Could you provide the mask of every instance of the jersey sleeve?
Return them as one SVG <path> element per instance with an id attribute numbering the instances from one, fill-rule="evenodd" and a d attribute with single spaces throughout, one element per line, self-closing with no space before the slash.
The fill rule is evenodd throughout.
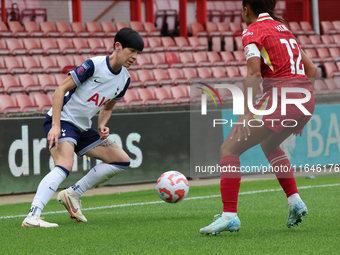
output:
<path id="1" fill-rule="evenodd" d="M 245 29 L 242 34 L 242 41 L 244 49 L 248 44 L 254 43 L 261 52 L 263 45 L 263 33 L 260 28 L 260 27 L 255 24 L 253 24 L 249 26 Z"/>
<path id="2" fill-rule="evenodd" d="M 87 59 L 83 64 L 70 71 L 68 74 L 71 75 L 77 86 L 79 86 L 80 85 L 90 77 L 92 77 L 95 68 L 94 65 L 93 61 L 91 59 Z"/>
<path id="3" fill-rule="evenodd" d="M 122 100 L 122 99 L 124 96 L 126 92 L 126 91 L 128 88 L 130 84 L 130 77 L 129 77 L 126 83 L 124 89 L 112 100 L 118 101 Z"/>

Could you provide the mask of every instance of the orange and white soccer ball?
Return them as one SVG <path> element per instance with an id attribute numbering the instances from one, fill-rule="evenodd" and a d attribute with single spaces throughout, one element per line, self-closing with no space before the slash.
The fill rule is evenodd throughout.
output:
<path id="1" fill-rule="evenodd" d="M 156 187 L 158 194 L 163 201 L 170 203 L 177 203 L 181 201 L 185 198 L 189 191 L 189 184 L 187 178 L 181 173 L 177 171 L 170 171 L 163 173 L 158 179 Z"/>

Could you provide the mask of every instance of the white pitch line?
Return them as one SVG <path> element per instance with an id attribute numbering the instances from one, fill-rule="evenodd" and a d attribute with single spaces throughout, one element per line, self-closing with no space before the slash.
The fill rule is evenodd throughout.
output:
<path id="1" fill-rule="evenodd" d="M 147 205 L 153 204 L 164 203 L 164 201 L 153 201 L 149 202 L 145 202 L 137 203 L 125 204 L 111 205 L 107 206 L 95 207 L 83 208 L 82 211 L 95 210 L 102 209 L 106 209 L 122 207 L 136 206 Z M 250 191 L 244 192 L 240 192 L 239 195 L 243 195 L 261 193 L 273 192 L 282 191 L 282 189 L 268 189 L 264 190 Z M 328 187 L 339 186 L 340 184 L 340 183 L 337 183 L 333 184 L 318 185 L 310 186 L 303 186 L 297 188 L 299 189 L 306 189 L 313 188 Z M 185 198 L 184 200 L 192 200 L 203 199 L 220 197 L 222 195 L 212 195 L 208 196 L 201 196 Z M 21 217 L 27 217 L 27 213 L 26 214 L 21 215 L 0 216 L 0 219 L 5 219 Z M 67 211 L 63 210 L 64 211 L 60 211 L 48 212 L 42 213 L 42 215 L 55 214 L 64 213 L 68 213 Z"/>

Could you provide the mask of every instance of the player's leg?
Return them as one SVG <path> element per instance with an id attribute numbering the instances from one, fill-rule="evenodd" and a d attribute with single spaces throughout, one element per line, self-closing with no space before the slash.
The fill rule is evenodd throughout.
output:
<path id="1" fill-rule="evenodd" d="M 223 213 L 217 217 L 213 223 L 199 230 L 203 234 L 217 234 L 223 231 L 230 231 L 239 230 L 241 223 L 237 215 L 237 206 L 241 177 L 239 156 L 252 147 L 260 143 L 275 132 L 255 121 L 253 121 L 251 126 L 249 126 L 250 135 L 246 137 L 243 132 L 239 133 L 230 132 L 221 147 L 221 156 L 220 167 L 225 170 L 221 174 L 221 180 L 220 184 L 223 207 Z M 242 122 L 242 117 L 239 117 L 238 122 Z M 248 116 L 248 120 L 252 117 Z M 237 127 L 234 125 L 233 129 Z"/>
<path id="2" fill-rule="evenodd" d="M 28 215 L 24 221 L 23 220 L 22 226 L 31 227 L 55 227 L 59 225 L 41 220 L 40 215 L 42 211 L 46 205 L 52 197 L 60 185 L 66 178 L 68 176 L 73 164 L 74 147 L 73 142 L 65 141 L 58 144 L 58 149 L 52 147 L 50 151 L 55 163 L 55 167 L 42 179 L 38 187 L 36 194 L 34 198 Z"/>

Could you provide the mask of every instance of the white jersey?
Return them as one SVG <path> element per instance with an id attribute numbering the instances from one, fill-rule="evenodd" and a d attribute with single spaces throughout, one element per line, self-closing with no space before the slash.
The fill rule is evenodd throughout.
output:
<path id="1" fill-rule="evenodd" d="M 81 65 L 69 72 L 75 82 L 77 87 L 69 91 L 65 94 L 63 106 L 61 113 L 61 120 L 69 122 L 78 127 L 81 131 L 85 131 L 91 128 L 92 121 L 92 117 L 96 114 L 103 108 L 105 104 L 112 100 L 118 101 L 122 99 L 130 83 L 130 76 L 126 68 L 122 66 L 119 72 L 114 72 L 109 64 L 109 56 L 97 56 L 87 60 Z M 52 117 L 52 107 L 47 114 Z"/>

